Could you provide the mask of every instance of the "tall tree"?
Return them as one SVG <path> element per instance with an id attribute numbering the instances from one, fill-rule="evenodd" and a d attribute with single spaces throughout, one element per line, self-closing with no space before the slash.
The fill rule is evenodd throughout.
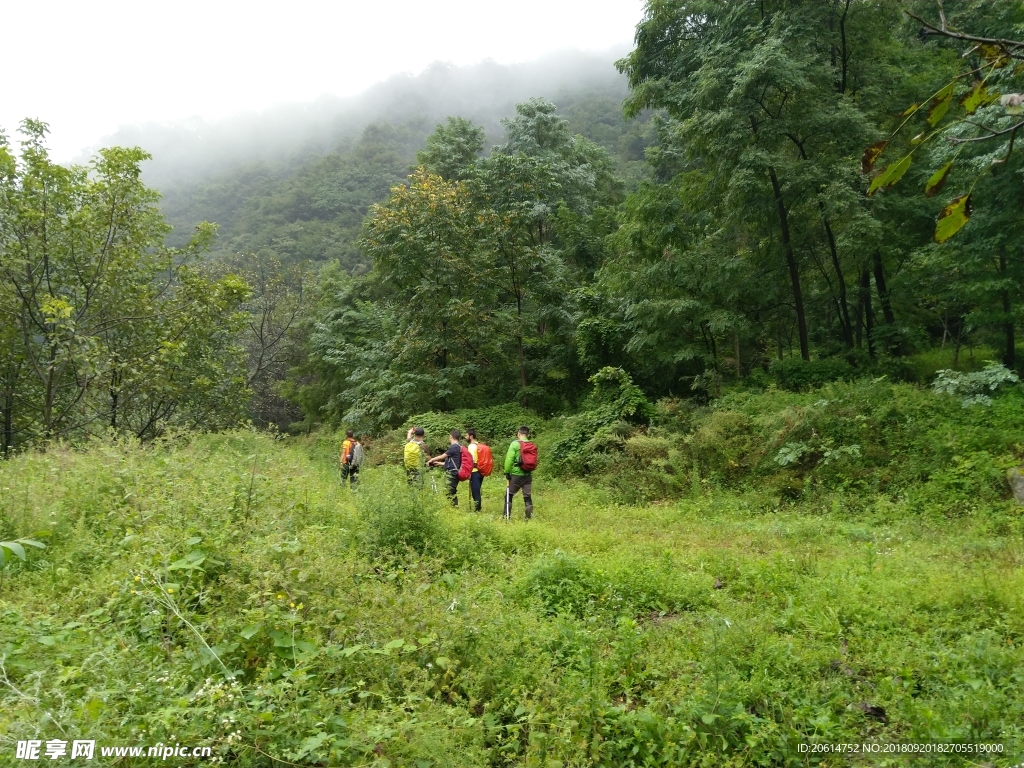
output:
<path id="1" fill-rule="evenodd" d="M 157 195 L 140 182 L 140 163 L 148 157 L 139 149 L 105 148 L 89 166 L 63 167 L 51 161 L 45 146 L 46 124 L 25 120 L 20 154 L 15 153 L 0 133 L 0 311 L 3 315 L 2 351 L 4 448 L 31 440 L 105 429 L 129 429 L 142 437 L 152 434 L 187 403 L 191 412 L 227 392 L 209 378 L 212 364 L 223 374 L 236 352 L 231 332 L 234 313 L 248 288 L 231 275 L 218 282 L 208 280 L 192 265 L 213 236 L 213 228 L 204 225 L 184 249 L 168 249 L 162 243 L 168 229 L 156 205 Z M 224 402 L 244 402 L 243 389 L 233 390 Z M 225 375 L 217 383 L 232 381 Z"/>

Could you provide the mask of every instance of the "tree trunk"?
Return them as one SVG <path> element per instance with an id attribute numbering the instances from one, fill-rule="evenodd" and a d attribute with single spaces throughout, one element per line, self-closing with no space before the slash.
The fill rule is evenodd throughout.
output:
<path id="1" fill-rule="evenodd" d="M 825 213 L 824 205 L 819 200 L 819 209 L 829 248 L 832 262 L 837 277 L 839 296 L 837 302 L 846 345 L 850 349 L 854 347 L 853 331 L 848 309 L 848 301 L 845 280 L 838 254 L 835 238 L 828 219 Z"/>
<path id="2" fill-rule="evenodd" d="M 876 251 L 873 258 L 874 262 L 874 273 L 876 288 L 885 323 L 890 326 L 895 324 L 894 314 L 891 305 L 889 293 L 885 280 L 884 267 L 880 251 Z"/>
<path id="3" fill-rule="evenodd" d="M 525 363 L 525 353 L 522 335 L 517 336 L 520 375 L 520 384 L 522 393 L 521 402 L 521 406 L 527 408 L 527 398 L 525 392 L 527 385 L 527 379 Z"/>
<path id="4" fill-rule="evenodd" d="M 1002 304 L 1004 316 L 1005 348 L 1003 356 L 1003 365 L 1012 370 L 1015 365 L 1015 332 L 1009 288 L 1006 282 L 1007 276 L 1007 260 L 1005 250 L 1001 250 L 999 256 L 1000 273 L 1005 285 L 1001 291 Z"/>
<path id="5" fill-rule="evenodd" d="M 871 278 L 869 270 L 865 268 L 861 270 L 860 279 L 860 300 L 864 325 L 864 331 L 868 349 L 869 357 L 873 358 L 875 355 L 874 345 L 872 337 L 874 320 L 871 299 Z"/>
<path id="6" fill-rule="evenodd" d="M 6 458 L 13 447 L 13 396 L 12 392 L 8 391 L 4 393 L 3 414 L 3 456 Z"/>
<path id="7" fill-rule="evenodd" d="M 789 228 L 788 213 L 782 194 L 781 186 L 773 166 L 769 166 L 768 170 L 773 189 L 781 229 L 783 246 L 789 271 L 791 282 L 798 329 L 801 356 L 805 361 L 809 361 L 809 348 L 808 335 L 798 265 L 793 251 Z"/>

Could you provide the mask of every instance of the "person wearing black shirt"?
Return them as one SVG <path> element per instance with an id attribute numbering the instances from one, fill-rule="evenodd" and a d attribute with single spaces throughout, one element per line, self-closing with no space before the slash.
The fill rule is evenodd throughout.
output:
<path id="1" fill-rule="evenodd" d="M 446 451 L 430 459 L 427 464 L 434 466 L 443 465 L 443 469 L 448 479 L 446 493 L 450 498 L 453 506 L 458 507 L 457 491 L 459 482 L 458 476 L 462 459 L 461 432 L 457 428 L 450 431 L 450 445 Z"/>

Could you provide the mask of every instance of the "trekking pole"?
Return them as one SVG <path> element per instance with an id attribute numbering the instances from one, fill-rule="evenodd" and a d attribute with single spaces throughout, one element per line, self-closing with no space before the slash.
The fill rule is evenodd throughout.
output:
<path id="1" fill-rule="evenodd" d="M 506 522 L 510 522 L 511 510 L 511 502 L 510 485 L 510 481 L 507 480 L 506 486 L 506 490 L 505 505 L 504 515 Z"/>

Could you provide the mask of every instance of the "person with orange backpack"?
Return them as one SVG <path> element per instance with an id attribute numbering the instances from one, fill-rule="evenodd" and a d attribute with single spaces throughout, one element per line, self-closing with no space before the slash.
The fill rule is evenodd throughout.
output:
<path id="1" fill-rule="evenodd" d="M 472 472 L 472 456 L 466 447 L 461 445 L 461 431 L 453 428 L 450 432 L 450 445 L 446 451 L 428 460 L 428 465 L 436 466 L 443 464 L 443 469 L 448 479 L 448 486 L 445 491 L 451 500 L 452 506 L 458 507 L 457 491 L 459 482 L 469 479 Z"/>
<path id="2" fill-rule="evenodd" d="M 347 430 L 345 438 L 342 444 L 339 459 L 341 479 L 343 485 L 347 479 L 352 487 L 356 486 L 358 473 L 363 461 L 364 454 L 362 445 L 354 436 L 354 430 Z"/>
<path id="3" fill-rule="evenodd" d="M 525 505 L 525 519 L 532 519 L 533 510 L 532 495 L 532 472 L 537 468 L 537 449 L 535 444 L 529 441 L 530 431 L 526 425 L 519 427 L 516 440 L 511 443 L 505 457 L 504 466 L 505 475 L 508 482 L 506 492 L 504 514 L 506 521 L 510 520 L 513 497 L 521 488 Z"/>
<path id="4" fill-rule="evenodd" d="M 473 459 L 473 468 L 470 478 L 470 489 L 475 511 L 480 513 L 482 505 L 482 480 L 493 472 L 493 457 L 489 446 L 478 442 L 475 430 L 467 429 L 468 449 Z"/>

